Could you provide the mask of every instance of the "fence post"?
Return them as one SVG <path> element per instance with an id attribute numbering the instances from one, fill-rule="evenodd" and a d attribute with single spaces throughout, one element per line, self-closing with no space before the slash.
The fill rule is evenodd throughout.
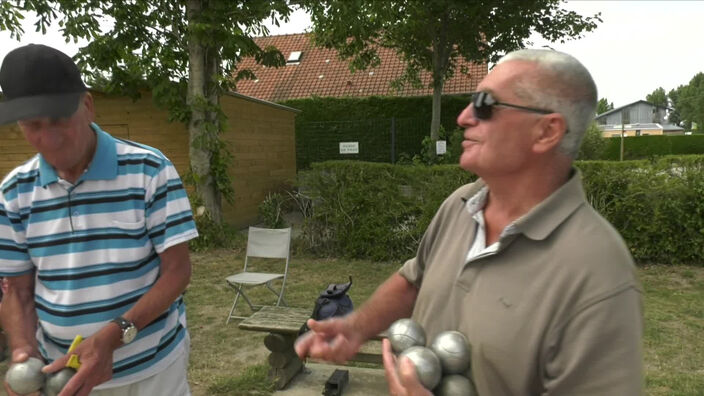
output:
<path id="1" fill-rule="evenodd" d="M 395 117 L 392 117 L 391 120 L 391 152 L 390 150 L 391 156 L 391 164 L 395 164 Z"/>

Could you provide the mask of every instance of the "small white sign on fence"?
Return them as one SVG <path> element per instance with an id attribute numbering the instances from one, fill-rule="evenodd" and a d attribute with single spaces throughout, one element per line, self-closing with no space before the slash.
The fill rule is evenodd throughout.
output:
<path id="1" fill-rule="evenodd" d="M 339 145 L 339 153 L 342 154 L 358 154 L 359 152 L 359 143 L 357 142 L 340 142 Z"/>
<path id="2" fill-rule="evenodd" d="M 436 155 L 441 155 L 446 153 L 446 141 L 444 140 L 437 140 L 436 143 Z"/>

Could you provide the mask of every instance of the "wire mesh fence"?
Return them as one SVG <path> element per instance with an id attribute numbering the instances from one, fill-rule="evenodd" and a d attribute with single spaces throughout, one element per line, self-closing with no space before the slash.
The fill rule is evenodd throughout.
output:
<path id="1" fill-rule="evenodd" d="M 409 158 L 421 152 L 423 138 L 429 135 L 431 119 L 427 118 L 393 118 L 298 123 L 296 126 L 297 164 L 298 169 L 308 168 L 312 162 L 318 162 L 330 160 L 360 160 L 365 161 L 395 163 L 404 158 Z M 455 122 L 454 117 L 444 117 L 441 123 L 447 131 L 454 128 Z"/>

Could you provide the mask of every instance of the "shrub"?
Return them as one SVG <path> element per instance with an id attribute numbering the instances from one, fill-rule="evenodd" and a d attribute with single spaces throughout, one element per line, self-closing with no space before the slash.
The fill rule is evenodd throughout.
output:
<path id="1" fill-rule="evenodd" d="M 280 193 L 269 193 L 266 197 L 260 204 L 258 208 L 259 215 L 262 221 L 267 228 L 285 228 L 287 224 L 282 215 L 285 213 L 285 204 L 286 198 Z"/>
<path id="2" fill-rule="evenodd" d="M 193 209 L 193 213 L 194 219 L 199 236 L 189 241 L 189 247 L 191 251 L 198 252 L 205 251 L 214 248 L 228 247 L 228 248 L 237 246 L 242 243 L 243 237 L 231 226 L 224 222 L 216 222 L 205 209 L 200 200 L 193 195 L 189 194 L 189 198 Z"/>
<path id="3" fill-rule="evenodd" d="M 472 180 L 474 176 L 454 165 L 420 166 L 405 166 L 347 161 L 333 161 L 313 164 L 312 169 L 299 173 L 300 184 L 312 202 L 312 210 L 305 219 L 303 230 L 308 249 L 318 254 L 353 257 L 365 257 L 377 260 L 396 259 L 413 256 L 420 239 L 440 203 L 458 186 Z"/>
<path id="4" fill-rule="evenodd" d="M 578 160 L 601 160 L 608 143 L 607 138 L 604 138 L 602 132 L 598 127 L 595 122 L 592 122 L 585 134 L 577 156 Z"/>
<path id="5" fill-rule="evenodd" d="M 650 136 L 628 137 L 624 137 L 624 160 L 646 159 L 668 155 L 689 155 L 704 154 L 704 135 L 675 135 L 673 136 Z M 606 138 L 607 145 L 600 159 L 606 160 L 619 160 L 620 156 L 620 138 Z"/>
<path id="6" fill-rule="evenodd" d="M 298 179 L 313 203 L 303 227 L 306 249 L 317 254 L 381 260 L 402 260 L 414 256 L 419 240 L 442 201 L 458 187 L 475 179 L 473 175 L 454 165 L 408 166 L 347 161 L 332 161 L 316 164 L 308 171 L 300 172 Z M 671 156 L 650 160 L 614 162 L 604 161 L 579 161 L 574 164 L 582 171 L 587 199 L 621 234 L 638 263 L 704 263 L 704 156 Z"/>

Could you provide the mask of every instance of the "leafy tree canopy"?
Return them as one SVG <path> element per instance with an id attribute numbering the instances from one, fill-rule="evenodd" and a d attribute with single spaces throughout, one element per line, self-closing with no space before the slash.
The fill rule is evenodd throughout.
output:
<path id="1" fill-rule="evenodd" d="M 664 88 L 660 87 L 656 89 L 651 93 L 645 96 L 646 101 L 660 107 L 668 107 L 668 99 Z"/>
<path id="2" fill-rule="evenodd" d="M 30 12 L 37 13 L 36 30 L 45 33 L 50 23 L 57 22 L 66 41 L 84 39 L 89 42 L 75 57 L 89 84 L 109 92 L 137 97 L 142 90 L 151 89 L 156 104 L 167 108 L 174 119 L 188 124 L 191 144 L 190 153 L 192 178 L 206 207 L 217 222 L 221 218 L 220 195 L 232 201 L 233 193 L 227 170 L 230 156 L 227 148 L 218 136 L 225 119 L 219 106 L 219 95 L 233 88 L 236 79 L 254 77 L 250 70 L 237 70 L 238 61 L 244 57 L 252 57 L 263 65 L 276 66 L 285 64 L 282 54 L 274 48 L 261 49 L 253 41 L 254 36 L 269 33 L 262 22 L 270 18 L 277 24 L 280 17 L 286 21 L 291 9 L 288 1 L 206 0 L 2 0 L 0 4 L 0 29 L 10 32 L 11 36 L 19 39 L 23 33 L 20 21 Z"/>
<path id="3" fill-rule="evenodd" d="M 704 126 L 704 73 L 700 72 L 695 75 L 687 85 L 681 85 L 667 94 L 672 104 L 673 110 L 670 114 L 669 122 L 681 125 L 688 130 L 694 130 L 701 131 Z"/>
<path id="4" fill-rule="evenodd" d="M 601 98 L 597 103 L 596 114 L 601 114 L 614 109 L 614 107 L 613 102 L 609 102 L 607 98 Z"/>
<path id="5" fill-rule="evenodd" d="M 550 41 L 561 41 L 570 38 L 577 38 L 584 32 L 593 30 L 601 20 L 599 14 L 585 18 L 572 11 L 561 9 L 562 0 L 491 0 L 475 1 L 453 0 L 301 0 L 301 4 L 312 13 L 314 39 L 318 44 L 337 50 L 342 58 L 349 59 L 352 71 L 378 65 L 380 61 L 376 51 L 380 47 L 394 48 L 406 65 L 405 73 L 394 83 L 398 85 L 409 83 L 416 85 L 420 83 L 419 74 L 422 69 L 432 73 L 432 86 L 434 90 L 433 121 L 431 128 L 431 137 L 436 140 L 440 117 L 440 96 L 444 81 L 455 73 L 459 58 L 479 63 L 496 61 L 501 55 L 530 43 L 526 41 L 534 30 Z"/>

